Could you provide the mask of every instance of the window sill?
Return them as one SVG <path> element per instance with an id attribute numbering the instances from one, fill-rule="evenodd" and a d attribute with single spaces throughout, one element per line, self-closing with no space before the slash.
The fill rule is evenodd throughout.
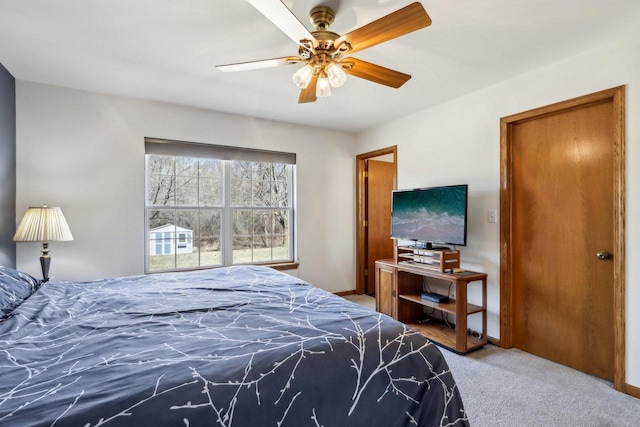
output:
<path id="1" fill-rule="evenodd" d="M 291 261 L 293 262 L 289 262 L 270 264 L 255 264 L 258 265 L 263 265 L 274 269 L 277 270 L 283 271 L 284 270 L 294 270 L 298 269 L 299 265 L 299 262 L 295 262 Z"/>
<path id="2" fill-rule="evenodd" d="M 180 272 L 195 271 L 228 267 L 244 265 L 247 266 L 260 266 L 269 267 L 279 271 L 296 270 L 299 266 L 299 262 L 289 261 L 288 262 L 272 263 L 239 264 L 230 265 L 224 266 L 209 266 L 197 268 L 186 268 L 167 270 L 145 271 L 145 274 L 152 274 L 174 272 Z"/>

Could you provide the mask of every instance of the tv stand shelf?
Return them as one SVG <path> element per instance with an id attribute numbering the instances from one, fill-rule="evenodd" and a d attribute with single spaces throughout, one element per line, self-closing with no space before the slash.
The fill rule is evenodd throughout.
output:
<path id="1" fill-rule="evenodd" d="M 457 351 L 458 341 L 451 333 L 450 328 L 445 325 L 438 323 L 430 323 L 407 323 L 407 325 L 438 344 L 459 354 L 463 354 L 482 347 L 486 344 L 486 340 L 474 337 L 470 335 L 466 335 L 466 341 L 463 346 L 468 349 L 464 351 Z"/>
<path id="2" fill-rule="evenodd" d="M 487 274 L 476 272 L 446 273 L 427 267 L 422 264 L 391 259 L 375 261 L 376 295 L 376 309 L 395 318 L 413 328 L 435 342 L 457 353 L 462 354 L 480 348 L 487 343 L 486 329 L 487 325 L 486 303 L 487 297 Z M 432 302 L 421 297 L 423 277 L 445 280 L 455 283 L 456 298 L 443 303 Z M 425 321 L 424 306 L 457 316 L 454 329 L 431 318 Z M 467 335 L 467 316 L 477 313 L 482 314 L 482 333 L 480 338 Z M 467 290 L 471 282 L 482 282 L 482 305 L 471 304 L 467 302 Z"/>
<path id="3" fill-rule="evenodd" d="M 439 303 L 430 301 L 422 298 L 420 294 L 401 294 L 397 297 L 426 307 L 432 308 L 449 313 L 456 315 L 456 301 L 452 299 L 445 303 Z M 484 311 L 484 307 L 471 304 L 467 304 L 467 315 Z"/>

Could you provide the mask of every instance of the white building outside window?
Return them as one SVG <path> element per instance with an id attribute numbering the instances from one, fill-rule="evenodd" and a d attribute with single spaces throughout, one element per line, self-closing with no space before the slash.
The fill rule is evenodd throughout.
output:
<path id="1" fill-rule="evenodd" d="M 293 191 L 295 167 L 295 154 L 253 150 L 213 145 L 160 140 L 146 138 L 146 199 L 145 218 L 147 241 L 145 247 L 146 272 L 204 268 L 240 264 L 294 262 L 294 229 L 295 217 Z"/>

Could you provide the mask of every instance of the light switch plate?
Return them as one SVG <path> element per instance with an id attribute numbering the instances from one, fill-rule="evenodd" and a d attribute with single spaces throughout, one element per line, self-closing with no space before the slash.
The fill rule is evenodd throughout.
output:
<path id="1" fill-rule="evenodd" d="M 497 211 L 495 210 L 488 210 L 488 222 L 491 223 L 496 223 L 497 221 Z"/>

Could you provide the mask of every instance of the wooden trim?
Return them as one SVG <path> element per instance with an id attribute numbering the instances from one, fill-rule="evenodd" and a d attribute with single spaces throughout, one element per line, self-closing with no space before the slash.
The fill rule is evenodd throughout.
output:
<path id="1" fill-rule="evenodd" d="M 487 335 L 487 339 L 488 343 L 489 343 L 496 346 L 501 347 L 500 340 L 500 339 L 494 337 L 488 336 Z"/>
<path id="2" fill-rule="evenodd" d="M 625 86 L 621 86 L 612 90 L 614 122 L 614 181 L 613 185 L 614 209 L 614 230 L 613 243 L 614 257 L 613 261 L 614 289 L 614 386 L 617 390 L 624 390 L 626 383 L 626 308 L 626 264 L 625 239 L 626 195 L 625 172 L 626 157 L 625 122 Z"/>
<path id="3" fill-rule="evenodd" d="M 625 86 L 620 86 L 606 90 L 501 118 L 500 123 L 500 153 L 500 177 L 501 181 L 500 194 L 500 329 L 500 342 L 503 349 L 512 347 L 512 291 L 511 214 L 512 187 L 511 178 L 511 131 L 513 125 L 564 110 L 570 110 L 604 102 L 612 102 L 614 118 L 613 142 L 614 146 L 614 225 L 613 270 L 614 282 L 613 286 L 614 296 L 614 388 L 619 391 L 629 390 L 629 386 L 625 384 L 626 370 L 625 323 L 625 292 L 626 286 L 625 265 L 626 261 L 625 242 L 625 163 L 626 159 L 625 144 Z"/>
<path id="4" fill-rule="evenodd" d="M 500 178 L 501 182 L 500 191 L 500 307 L 500 345 L 504 348 L 510 348 L 513 346 L 512 341 L 512 313 L 511 309 L 512 301 L 511 287 L 512 279 L 511 275 L 512 267 L 511 254 L 510 250 L 511 246 L 511 235 L 510 231 L 511 223 L 511 167 L 511 126 L 506 118 L 502 118 L 500 122 L 500 142 L 501 146 L 500 159 Z"/>
<path id="5" fill-rule="evenodd" d="M 294 270 L 298 269 L 300 263 L 296 262 L 285 262 L 287 263 L 269 264 L 264 265 L 280 271 L 290 270 Z"/>
<path id="6" fill-rule="evenodd" d="M 397 145 L 357 155 L 356 158 L 356 294 L 364 294 L 366 286 L 366 278 L 364 273 L 366 268 L 366 234 L 364 225 L 366 213 L 365 186 L 365 182 L 366 160 L 383 155 L 392 154 L 394 158 L 394 164 L 395 168 L 394 177 L 394 189 L 397 189 Z"/>
<path id="7" fill-rule="evenodd" d="M 362 294 L 365 292 L 366 280 L 364 273 L 366 266 L 366 246 L 364 225 L 365 217 L 365 179 L 364 175 L 366 170 L 365 158 L 361 158 L 357 155 L 356 160 L 356 294 Z"/>
<path id="8" fill-rule="evenodd" d="M 629 384 L 625 384 L 625 393 L 633 397 L 638 398 L 640 399 L 640 388 L 633 386 Z"/>
<path id="9" fill-rule="evenodd" d="M 350 291 L 346 291 L 334 292 L 335 295 L 343 297 L 349 295 L 357 294 L 355 290 L 348 290 Z"/>

